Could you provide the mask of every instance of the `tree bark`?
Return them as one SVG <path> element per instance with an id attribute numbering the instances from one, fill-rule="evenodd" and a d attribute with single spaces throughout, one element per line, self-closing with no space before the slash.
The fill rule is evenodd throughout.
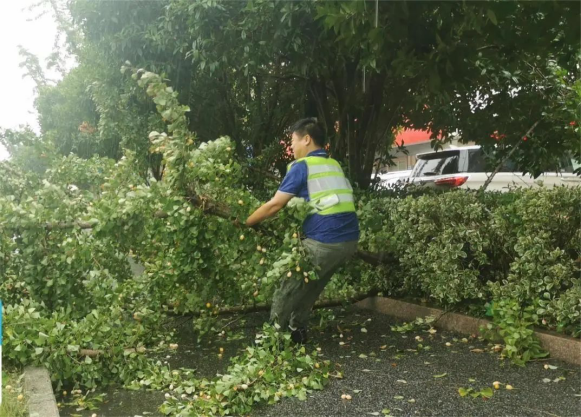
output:
<path id="1" fill-rule="evenodd" d="M 384 74 L 375 74 L 371 76 L 370 87 L 367 91 L 366 104 L 364 115 L 362 119 L 362 127 L 359 133 L 360 139 L 360 170 L 358 182 L 361 187 L 367 189 L 370 183 L 373 165 L 378 144 L 381 140 L 385 130 L 383 126 L 388 122 L 385 109 L 383 102 L 384 93 L 383 92 L 386 78 Z"/>

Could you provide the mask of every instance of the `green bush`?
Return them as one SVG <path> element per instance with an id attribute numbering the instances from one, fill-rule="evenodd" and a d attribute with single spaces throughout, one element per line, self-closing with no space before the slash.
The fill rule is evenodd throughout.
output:
<path id="1" fill-rule="evenodd" d="M 382 200 L 385 206 L 385 216 L 381 223 L 373 217 L 380 211 L 376 209 L 380 203 L 376 201 L 370 204 L 369 210 L 362 216 L 362 246 L 376 251 L 388 248 L 399 258 L 400 264 L 395 275 L 390 276 L 391 284 L 398 283 L 400 288 L 394 291 L 406 295 L 413 294 L 432 298 L 443 304 L 454 304 L 469 299 L 484 299 L 483 283 L 480 279 L 480 269 L 490 262 L 486 253 L 489 246 L 487 227 L 489 215 L 475 195 L 461 192 L 453 192 L 436 195 L 426 195 L 416 198 L 410 197 L 400 200 Z"/>
<path id="2" fill-rule="evenodd" d="M 572 286 L 553 298 L 548 302 L 544 303 L 537 309 L 537 313 L 546 317 L 542 324 L 554 325 L 558 331 L 568 332 L 577 337 L 581 334 L 581 279 L 578 278 L 573 280 Z"/>
<path id="3" fill-rule="evenodd" d="M 488 324 L 485 333 L 490 338 L 494 339 L 498 337 L 502 338 L 505 345 L 502 352 L 503 356 L 507 357 L 514 363 L 522 366 L 528 361 L 535 358 L 541 358 L 547 356 L 547 353 L 542 350 L 540 343 L 535 337 L 532 325 L 538 321 L 538 317 L 535 312 L 533 307 L 529 306 L 523 309 L 520 302 L 515 299 L 501 299 L 490 306 L 493 323 Z"/>
<path id="4" fill-rule="evenodd" d="M 376 288 L 393 295 L 429 298 L 442 305 L 480 305 L 483 312 L 485 302 L 514 299 L 523 311 L 533 311 L 531 325 L 537 325 L 576 335 L 580 333 L 579 319 L 581 315 L 579 264 L 581 245 L 581 188 L 519 189 L 506 193 L 480 193 L 460 191 L 404 196 L 400 194 L 375 198 L 361 197 L 358 211 L 362 229 L 360 245 L 362 249 L 374 252 L 387 252 L 400 262 L 396 265 L 390 265 L 382 270 L 383 276 L 373 267 L 360 274 L 368 283 L 374 279 Z"/>
<path id="5" fill-rule="evenodd" d="M 541 314 L 544 306 L 568 289 L 572 287 L 574 280 L 575 267 L 573 262 L 562 249 L 554 248 L 548 238 L 548 232 L 541 232 L 537 235 L 521 236 L 515 246 L 517 256 L 511 264 L 507 278 L 490 284 L 492 294 L 494 299 L 507 298 L 514 298 L 522 305 L 532 305 L 538 309 L 537 313 Z"/>
<path id="6" fill-rule="evenodd" d="M 494 233 L 494 238 L 503 254 L 498 256 L 495 270 L 504 272 L 497 275 L 498 279 L 488 282 L 494 299 L 509 298 L 517 299 L 523 308 L 532 306 L 539 319 L 533 324 L 543 325 L 573 334 L 578 333 L 578 323 L 581 310 L 579 303 L 571 300 L 574 289 L 578 285 L 579 269 L 578 261 L 581 248 L 580 230 L 581 216 L 579 209 L 581 202 L 581 190 L 577 188 L 558 187 L 551 189 L 543 189 L 521 190 L 513 193 L 514 201 L 495 210 L 492 226 Z"/>

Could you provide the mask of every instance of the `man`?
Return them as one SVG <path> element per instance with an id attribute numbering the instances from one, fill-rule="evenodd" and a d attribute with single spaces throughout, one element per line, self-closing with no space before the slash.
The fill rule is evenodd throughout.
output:
<path id="1" fill-rule="evenodd" d="M 287 204 L 290 199 L 296 196 L 304 198 L 315 207 L 316 213 L 308 216 L 303 223 L 303 233 L 306 238 L 301 242 L 310 255 L 316 270 L 318 279 L 306 283 L 302 280 L 283 277 L 281 284 L 274 294 L 270 320 L 276 322 L 285 330 L 290 329 L 292 338 L 295 343 L 305 343 L 307 338 L 307 324 L 312 307 L 335 271 L 352 257 L 356 251 L 359 237 L 359 227 L 353 199 L 352 189 L 338 162 L 328 156 L 323 148 L 325 144 L 325 132 L 315 118 L 301 119 L 291 127 L 292 137 L 291 147 L 295 158 L 278 190 L 272 199 L 257 209 L 246 221 L 246 226 L 253 226 L 274 215 Z"/>

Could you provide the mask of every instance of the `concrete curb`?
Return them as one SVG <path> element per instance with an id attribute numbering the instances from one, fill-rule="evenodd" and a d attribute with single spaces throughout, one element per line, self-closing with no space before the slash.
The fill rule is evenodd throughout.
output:
<path id="1" fill-rule="evenodd" d="M 478 334 L 481 326 L 485 326 L 491 321 L 484 319 L 480 319 L 457 313 L 447 313 L 443 310 L 383 297 L 369 297 L 355 304 L 358 308 L 368 309 L 409 321 L 418 317 L 435 316 L 437 320 L 434 327 L 466 334 Z M 550 353 L 551 358 L 558 359 L 578 365 L 581 365 L 581 341 L 574 338 L 547 331 L 535 331 L 535 335 L 540 341 L 543 348 Z"/>
<path id="2" fill-rule="evenodd" d="M 50 377 L 48 371 L 44 368 L 26 367 L 24 370 L 24 389 L 25 395 L 28 399 L 28 409 L 30 417 L 59 417 L 59 413 L 52 387 Z"/>

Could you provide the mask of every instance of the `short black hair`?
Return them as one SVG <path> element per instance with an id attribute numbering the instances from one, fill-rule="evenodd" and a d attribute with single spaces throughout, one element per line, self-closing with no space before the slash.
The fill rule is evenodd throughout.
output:
<path id="1" fill-rule="evenodd" d="M 326 140 L 326 135 L 325 131 L 322 126 L 314 116 L 310 118 L 302 119 L 293 124 L 289 130 L 291 134 L 296 133 L 299 135 L 304 136 L 308 134 L 313 140 L 315 144 L 321 148 L 325 146 Z"/>

